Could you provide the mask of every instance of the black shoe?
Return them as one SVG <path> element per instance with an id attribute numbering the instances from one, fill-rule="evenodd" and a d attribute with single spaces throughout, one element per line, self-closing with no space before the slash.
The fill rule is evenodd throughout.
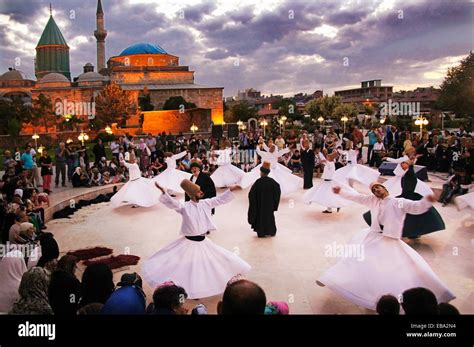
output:
<path id="1" fill-rule="evenodd" d="M 332 211 L 326 210 L 325 209 L 322 213 L 328 214 L 332 213 Z"/>
<path id="2" fill-rule="evenodd" d="M 340 210 L 340 208 L 337 208 L 337 212 L 341 211 Z"/>

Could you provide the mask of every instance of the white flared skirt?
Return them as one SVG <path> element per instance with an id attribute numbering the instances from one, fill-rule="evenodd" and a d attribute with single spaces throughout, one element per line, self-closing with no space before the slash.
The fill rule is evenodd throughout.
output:
<path id="1" fill-rule="evenodd" d="M 354 191 L 352 188 L 335 180 L 328 181 L 324 180 L 322 182 L 314 186 L 303 195 L 303 201 L 307 204 L 315 203 L 325 207 L 332 208 L 340 208 L 349 206 L 353 204 L 353 202 L 345 199 L 340 196 L 332 191 L 332 188 L 336 186 L 343 187 L 344 190 L 349 191 Z"/>
<path id="2" fill-rule="evenodd" d="M 182 237 L 166 246 L 145 261 L 142 267 L 142 273 L 144 278 L 153 288 L 167 281 L 171 281 L 185 289 L 190 299 L 198 299 L 218 295 L 223 293 L 229 280 L 236 275 L 248 272 L 252 268 L 249 264 L 233 253 L 217 245 L 208 238 L 202 241 L 192 241 Z"/>
<path id="3" fill-rule="evenodd" d="M 369 186 L 372 182 L 377 181 L 380 174 L 379 172 L 373 169 L 360 164 L 349 164 L 335 171 L 333 178 L 338 180 L 344 182 L 350 183 L 351 180 L 356 181 L 367 186 Z"/>
<path id="4" fill-rule="evenodd" d="M 214 183 L 216 187 L 220 188 L 233 186 L 238 184 L 241 182 L 242 178 L 245 174 L 245 172 L 235 166 L 231 164 L 227 164 L 218 167 L 210 176 Z"/>
<path id="5" fill-rule="evenodd" d="M 156 176 L 152 180 L 153 182 L 157 182 L 160 186 L 171 191 L 179 193 L 184 193 L 184 190 L 180 187 L 181 182 L 185 179 L 190 179 L 192 174 L 179 170 L 172 168 L 168 168 Z"/>
<path id="6" fill-rule="evenodd" d="M 406 290 L 416 287 L 423 287 L 433 291 L 439 303 L 448 302 L 456 297 L 442 281 L 441 281 L 422 257 L 402 240 L 385 237 L 381 233 L 373 232 L 368 229 L 362 229 L 339 253 L 337 249 L 327 256 L 338 256 L 345 255 L 341 260 L 323 274 L 318 280 L 329 288 L 353 303 L 371 310 L 375 310 L 377 302 L 381 296 L 389 294 L 398 297 Z"/>
<path id="7" fill-rule="evenodd" d="M 388 189 L 390 196 L 394 197 L 398 196 L 402 194 L 402 176 L 395 176 L 390 178 L 382 184 Z M 433 190 L 429 186 L 429 185 L 422 181 L 418 179 L 416 185 L 415 192 L 423 196 L 434 195 Z"/>
<path id="8" fill-rule="evenodd" d="M 465 208 L 468 207 L 474 209 L 474 192 L 473 192 L 459 196 L 455 198 L 455 203 L 456 201 L 457 206 L 460 210 Z"/>
<path id="9" fill-rule="evenodd" d="M 289 169 L 282 165 L 278 163 L 270 172 L 269 177 L 273 178 L 280 186 L 281 191 L 281 195 L 288 194 L 302 188 L 304 182 L 302 178 L 295 175 Z M 262 164 L 260 164 L 250 171 L 243 176 L 241 181 L 240 186 L 244 189 L 252 185 L 257 179 L 261 177 L 260 172 L 260 168 Z"/>
<path id="10" fill-rule="evenodd" d="M 143 177 L 141 177 L 136 180 L 129 181 L 124 185 L 120 188 L 120 190 L 110 199 L 112 206 L 117 207 L 131 204 L 143 207 L 151 207 L 156 205 L 159 203 L 159 199 L 161 195 L 160 191 L 155 187 L 153 181 Z"/>

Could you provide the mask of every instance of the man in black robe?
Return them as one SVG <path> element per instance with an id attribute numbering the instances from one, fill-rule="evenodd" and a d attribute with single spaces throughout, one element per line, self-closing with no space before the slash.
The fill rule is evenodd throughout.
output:
<path id="1" fill-rule="evenodd" d="M 248 221 L 252 228 L 257 234 L 260 239 L 266 236 L 275 236 L 277 230 L 276 229 L 274 214 L 278 209 L 281 193 L 280 186 L 276 181 L 268 176 L 270 172 L 270 163 L 264 162 L 261 167 L 261 176 L 253 185 L 249 193 L 249 200 Z"/>
<path id="2" fill-rule="evenodd" d="M 216 197 L 216 189 L 215 185 L 213 181 L 209 175 L 201 172 L 201 163 L 194 161 L 190 165 L 191 171 L 193 175 L 191 176 L 190 180 L 194 183 L 198 185 L 204 194 L 202 199 L 206 199 Z M 185 193 L 185 201 L 189 201 L 190 197 Z M 212 209 L 212 214 L 214 214 L 214 209 Z"/>
<path id="3" fill-rule="evenodd" d="M 313 175 L 315 163 L 315 156 L 314 152 L 309 145 L 309 141 L 304 141 L 303 146 L 301 150 L 301 159 L 304 175 L 304 189 L 309 189 L 313 187 Z"/>

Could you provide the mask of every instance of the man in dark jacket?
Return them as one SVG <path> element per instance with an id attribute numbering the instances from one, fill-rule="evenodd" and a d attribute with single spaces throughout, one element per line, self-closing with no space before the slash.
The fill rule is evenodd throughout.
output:
<path id="1" fill-rule="evenodd" d="M 191 171 L 193 175 L 191 176 L 190 180 L 194 183 L 198 185 L 204 194 L 202 199 L 212 198 L 216 196 L 216 188 L 214 183 L 209 175 L 201 172 L 201 163 L 194 161 L 190 165 Z M 185 193 L 185 201 L 189 201 L 190 197 Z M 214 214 L 214 208 L 211 213 Z"/>
<path id="2" fill-rule="evenodd" d="M 261 176 L 253 185 L 249 193 L 249 200 L 248 221 L 254 231 L 257 232 L 258 237 L 262 238 L 266 236 L 275 236 L 276 232 L 276 227 L 274 215 L 274 212 L 278 210 L 281 192 L 280 185 L 273 179 L 267 176 L 270 172 L 270 162 L 264 162 L 260 168 Z"/>
<path id="3" fill-rule="evenodd" d="M 309 141 L 303 141 L 303 147 L 301 151 L 301 160 L 304 173 L 304 184 L 303 189 L 309 189 L 313 187 L 313 175 L 315 163 L 315 156 L 314 152 L 309 145 Z"/>
<path id="4" fill-rule="evenodd" d="M 105 147 L 102 140 L 100 139 L 99 138 L 97 144 L 94 145 L 93 150 L 94 155 L 96 164 L 99 163 L 102 157 L 106 157 L 106 154 Z"/>

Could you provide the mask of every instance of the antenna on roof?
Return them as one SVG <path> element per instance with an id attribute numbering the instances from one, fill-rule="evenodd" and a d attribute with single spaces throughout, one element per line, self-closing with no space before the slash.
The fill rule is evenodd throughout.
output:
<path id="1" fill-rule="evenodd" d="M 52 16 L 52 5 L 50 2 L 50 16 Z"/>

